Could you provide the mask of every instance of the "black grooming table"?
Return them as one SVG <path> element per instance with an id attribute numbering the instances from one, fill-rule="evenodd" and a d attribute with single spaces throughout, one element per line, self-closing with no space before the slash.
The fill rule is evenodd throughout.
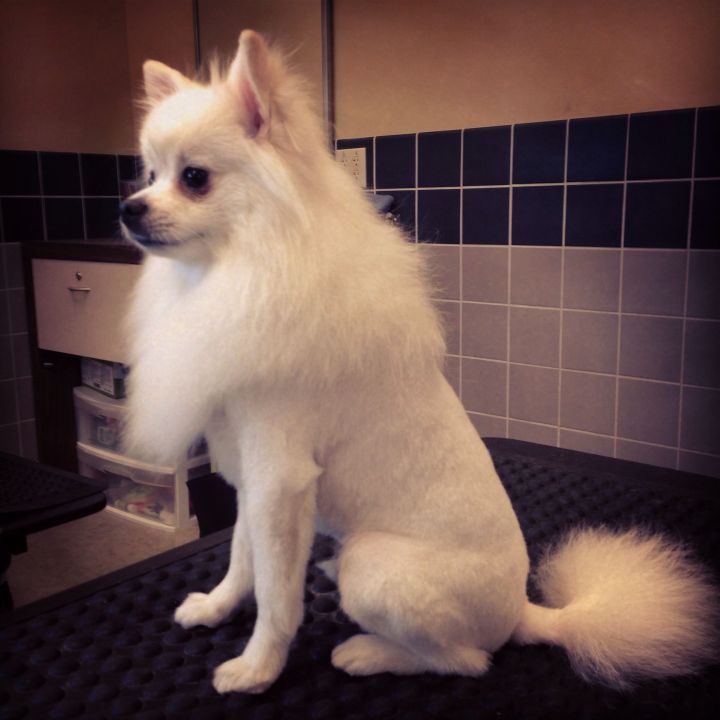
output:
<path id="1" fill-rule="evenodd" d="M 713 718 L 720 706 L 720 670 L 716 666 L 695 677 L 645 683 L 631 692 L 621 693 L 584 683 L 573 674 L 562 650 L 544 646 L 518 647 L 509 644 L 495 654 L 490 672 L 478 679 L 424 675 L 400 678 L 386 674 L 355 679 L 331 668 L 330 649 L 359 630 L 339 611 L 337 589 L 314 564 L 333 553 L 333 540 L 318 535 L 307 575 L 305 620 L 292 647 L 287 668 L 265 695 L 216 694 L 211 685 L 213 667 L 241 652 L 253 628 L 254 610 L 250 605 L 240 610 L 233 620 L 217 628 L 185 630 L 172 622 L 172 612 L 189 591 L 209 591 L 222 577 L 227 565 L 231 530 L 225 530 L 21 609 L 0 622 L 0 718 L 130 718 L 140 720 L 182 718 L 271 720 L 275 718 L 349 720 L 372 718 L 477 720 L 483 718 Z M 490 439 L 488 445 L 526 533 L 532 560 L 536 560 L 543 547 L 566 529 L 581 523 L 626 527 L 637 525 L 659 529 L 693 544 L 700 558 L 720 572 L 720 480 L 514 441 Z"/>
<path id="2" fill-rule="evenodd" d="M 39 464 L 31 460 L 0 452 L 0 570 L 4 571 L 9 564 L 11 554 L 18 554 L 27 550 L 26 535 L 74 520 L 101 510 L 105 507 L 106 499 L 104 492 L 106 485 L 74 474 Z M 12 604 L 4 581 L 2 604 Z"/>

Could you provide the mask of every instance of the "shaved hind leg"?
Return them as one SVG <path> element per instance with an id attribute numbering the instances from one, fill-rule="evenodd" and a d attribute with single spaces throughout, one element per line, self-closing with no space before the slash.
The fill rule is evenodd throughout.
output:
<path id="1" fill-rule="evenodd" d="M 482 650 L 464 647 L 454 647 L 445 652 L 427 655 L 421 655 L 388 639 L 372 634 L 355 636 L 336 647 L 332 654 L 332 665 L 352 675 L 368 675 L 385 672 L 401 675 L 408 674 L 417 674 L 428 671 L 443 674 L 449 673 L 473 676 L 479 676 L 485 673 L 490 665 L 490 654 Z"/>
<path id="2" fill-rule="evenodd" d="M 339 559 L 339 585 L 342 608 L 370 635 L 356 635 L 334 649 L 332 665 L 354 675 L 366 675 L 383 672 L 406 674 L 429 672 L 480 676 L 489 669 L 492 651 L 507 640 L 516 622 L 515 618 L 494 617 L 492 606 L 483 614 L 482 558 L 462 551 L 439 549 L 424 541 L 385 533 L 361 533 L 346 540 Z"/>

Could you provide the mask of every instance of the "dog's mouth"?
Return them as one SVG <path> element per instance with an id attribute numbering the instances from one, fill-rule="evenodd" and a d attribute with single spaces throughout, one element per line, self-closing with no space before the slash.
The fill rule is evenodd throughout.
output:
<path id="1" fill-rule="evenodd" d="M 127 233 L 131 240 L 142 247 L 148 249 L 158 249 L 171 248 L 177 246 L 177 242 L 170 241 L 127 229 Z"/>

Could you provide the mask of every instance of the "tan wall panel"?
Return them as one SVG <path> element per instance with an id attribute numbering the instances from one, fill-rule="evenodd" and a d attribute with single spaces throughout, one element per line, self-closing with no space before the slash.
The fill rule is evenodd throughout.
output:
<path id="1" fill-rule="evenodd" d="M 134 118 L 134 100 L 144 58 L 153 57 L 190 70 L 194 68 L 192 0 L 0 0 L 0 148 L 105 153 L 132 152 L 135 146 L 136 122 Z"/>
<path id="2" fill-rule="evenodd" d="M 129 145 L 132 131 L 125 29 L 125 12 L 123 0 L 74 0 L 70 3 L 50 0 L 4 0 L 0 5 L 0 97 L 3 103 L 0 118 L 0 148 L 96 152 L 115 152 Z"/>
<path id="3" fill-rule="evenodd" d="M 335 0 L 336 120 L 338 137 L 423 131 L 720 104 L 720 3 L 713 0 L 437 0 Z"/>
<path id="4" fill-rule="evenodd" d="M 238 38 L 241 31 L 248 28 L 261 32 L 291 55 L 291 63 L 309 82 L 318 115 L 322 115 L 322 104 L 323 98 L 321 0 L 199 0 L 199 20 L 201 51 L 205 62 L 216 51 L 222 59 L 232 58 L 237 49 Z"/>
<path id="5" fill-rule="evenodd" d="M 134 123 L 131 129 L 132 133 L 133 147 L 136 147 L 135 139 L 142 119 L 142 114 L 137 102 L 143 96 L 142 73 L 142 66 L 145 60 L 150 59 L 161 61 L 192 77 L 195 73 L 194 25 L 192 7 L 192 0 L 126 0 L 127 50 L 129 73 L 129 85 L 132 104 Z"/>

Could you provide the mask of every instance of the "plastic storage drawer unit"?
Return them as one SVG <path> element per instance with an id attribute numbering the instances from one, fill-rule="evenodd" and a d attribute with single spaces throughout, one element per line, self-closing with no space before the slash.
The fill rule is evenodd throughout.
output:
<path id="1" fill-rule="evenodd" d="M 74 395 L 75 411 L 78 442 L 113 452 L 122 452 L 122 434 L 127 412 L 127 405 L 126 400 L 107 397 L 88 387 L 75 387 L 73 391 Z M 188 452 L 188 458 L 195 459 L 207 454 L 207 445 L 203 442 L 197 442 Z"/>
<path id="2" fill-rule="evenodd" d="M 195 458 L 176 468 L 154 466 L 86 444 L 78 442 L 77 451 L 80 474 L 93 479 L 101 479 L 107 483 L 107 508 L 129 518 L 151 524 L 157 527 L 182 528 L 195 521 L 189 502 L 186 483 L 188 479 L 211 473 L 207 455 Z"/>

